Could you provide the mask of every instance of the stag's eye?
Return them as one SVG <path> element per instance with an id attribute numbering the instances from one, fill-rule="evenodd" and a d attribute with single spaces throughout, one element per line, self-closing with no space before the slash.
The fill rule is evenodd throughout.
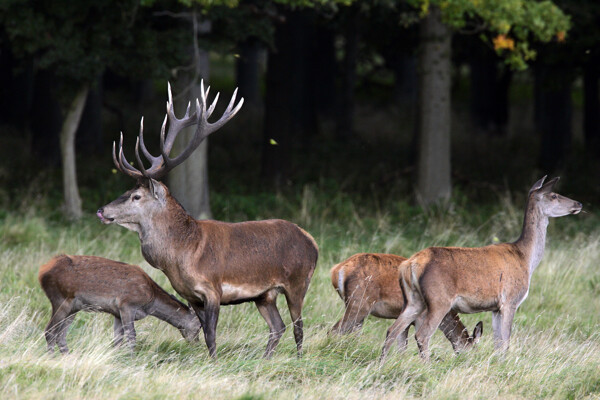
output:
<path id="1" fill-rule="evenodd" d="M 557 195 L 556 194 L 552 194 L 551 198 L 554 200 L 557 199 Z"/>
<path id="2" fill-rule="evenodd" d="M 132 198 L 132 200 L 137 201 L 135 200 L 140 200 L 141 198 L 141 196 L 139 195 L 134 195 Z"/>

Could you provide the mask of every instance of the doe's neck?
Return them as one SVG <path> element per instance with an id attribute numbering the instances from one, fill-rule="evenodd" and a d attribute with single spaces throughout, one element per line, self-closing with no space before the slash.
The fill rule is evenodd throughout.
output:
<path id="1" fill-rule="evenodd" d="M 522 233 L 515 243 L 518 246 L 528 263 L 529 276 L 531 276 L 539 264 L 544 254 L 547 228 L 549 222 L 548 215 L 547 217 L 531 198 L 527 203 L 524 219 Z"/>

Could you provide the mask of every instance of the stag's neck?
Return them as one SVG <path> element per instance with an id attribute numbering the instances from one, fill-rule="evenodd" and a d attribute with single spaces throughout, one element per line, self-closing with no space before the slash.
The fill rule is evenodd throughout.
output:
<path id="1" fill-rule="evenodd" d="M 150 314 L 170 324 L 179 329 L 189 329 L 191 325 L 192 319 L 196 317 L 191 313 L 186 305 L 170 296 L 161 289 L 155 294 L 155 298 L 152 304 L 147 311 Z"/>
<path id="2" fill-rule="evenodd" d="M 547 228 L 549 222 L 548 217 L 544 215 L 540 209 L 532 202 L 528 201 L 525 214 L 522 233 L 515 243 L 525 257 L 530 277 L 539 264 L 544 254 Z"/>
<path id="3" fill-rule="evenodd" d="M 178 268 L 183 262 L 183 257 L 186 253 L 183 249 L 189 248 L 199 241 L 201 234 L 197 221 L 187 214 L 181 205 L 173 198 L 169 198 L 167 206 L 163 211 L 149 217 L 141 226 L 139 236 L 142 248 L 142 252 L 147 261 L 153 266 L 166 272 L 169 268 Z"/>

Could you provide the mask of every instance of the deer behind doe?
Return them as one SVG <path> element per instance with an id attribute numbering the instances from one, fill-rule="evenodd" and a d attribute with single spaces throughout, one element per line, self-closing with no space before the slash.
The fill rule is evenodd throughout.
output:
<path id="1" fill-rule="evenodd" d="M 360 253 L 352 256 L 331 268 L 331 276 L 332 284 L 344 302 L 346 307 L 344 315 L 332 328 L 333 333 L 345 334 L 361 329 L 364 320 L 369 314 L 379 318 L 396 319 L 399 315 L 404 305 L 404 301 L 402 289 L 399 284 L 399 266 L 406 258 L 392 254 Z M 471 337 L 455 311 L 449 311 L 440 325 L 440 329 L 451 343 L 455 352 L 460 352 L 469 348 L 478 342 L 484 329 L 481 320 L 476 326 Z M 397 341 L 401 350 L 407 347 L 408 326 L 398 337 Z"/>

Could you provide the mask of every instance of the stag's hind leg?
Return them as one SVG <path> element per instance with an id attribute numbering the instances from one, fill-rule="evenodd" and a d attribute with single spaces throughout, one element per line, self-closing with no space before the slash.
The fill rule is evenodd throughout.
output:
<path id="1" fill-rule="evenodd" d="M 294 335 L 295 340 L 297 347 L 297 351 L 298 357 L 302 357 L 303 335 L 303 322 L 301 313 L 303 305 L 305 291 L 293 293 L 285 292 L 285 296 L 290 313 L 293 325 Z"/>
<path id="2" fill-rule="evenodd" d="M 267 323 L 270 329 L 269 338 L 265 352 L 263 356 L 265 358 L 270 358 L 278 344 L 286 328 L 284 323 L 276 306 L 277 291 L 271 290 L 255 301 L 255 303 L 261 315 Z"/>

